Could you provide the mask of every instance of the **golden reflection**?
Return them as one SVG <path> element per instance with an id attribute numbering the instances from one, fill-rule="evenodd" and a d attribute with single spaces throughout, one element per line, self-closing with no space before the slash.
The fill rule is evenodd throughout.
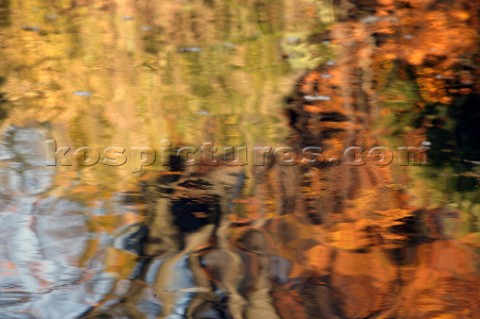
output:
<path id="1" fill-rule="evenodd" d="M 479 232 L 478 163 L 479 78 L 478 2 L 463 0 L 380 0 L 376 1 L 326 0 L 164 0 L 5 0 L 0 2 L 0 225 L 0 318 L 15 318 L 353 318 L 479 318 Z M 424 148 L 433 161 L 432 166 L 404 165 L 398 147 Z M 394 150 L 387 165 L 370 149 Z M 346 149 L 357 146 L 357 157 L 343 157 Z M 196 166 L 176 152 L 195 155 Z M 208 158 L 196 157 L 211 146 Z M 245 149 L 245 156 L 231 163 Z"/>

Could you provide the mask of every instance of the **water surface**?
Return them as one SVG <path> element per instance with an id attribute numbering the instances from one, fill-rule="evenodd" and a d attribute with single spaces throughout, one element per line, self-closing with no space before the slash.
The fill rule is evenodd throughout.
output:
<path id="1" fill-rule="evenodd" d="M 478 318 L 480 314 L 479 267 L 479 167 L 479 5 L 476 1 L 394 0 L 361 1 L 301 0 L 248 1 L 188 0 L 85 0 L 77 1 L 4 0 L 0 8 L 0 318 L 171 318 Z"/>

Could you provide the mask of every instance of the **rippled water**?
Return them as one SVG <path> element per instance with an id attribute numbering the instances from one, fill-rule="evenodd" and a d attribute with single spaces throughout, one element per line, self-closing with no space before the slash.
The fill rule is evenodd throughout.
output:
<path id="1" fill-rule="evenodd" d="M 0 319 L 131 318 L 353 318 L 480 318 L 479 258 L 480 238 L 479 145 L 480 96 L 479 3 L 465 0 L 337 0 L 163 0 L 73 0 L 69 1 L 5 0 L 0 2 L 0 279 Z"/>

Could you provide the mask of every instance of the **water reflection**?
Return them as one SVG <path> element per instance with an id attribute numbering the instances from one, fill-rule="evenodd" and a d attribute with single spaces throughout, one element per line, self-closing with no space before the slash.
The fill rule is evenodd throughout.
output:
<path id="1" fill-rule="evenodd" d="M 478 131 L 478 4 L 466 1 L 361 1 L 297 0 L 233 2 L 229 1 L 75 1 L 51 2 L 28 0 L 0 3 L 0 137 L 0 318 L 438 318 L 477 318 L 480 312 L 479 272 Z M 397 160 L 390 165 L 347 165 L 338 161 L 349 146 L 376 147 L 428 147 L 433 166 L 403 165 Z M 246 165 L 228 165 L 229 149 L 221 147 L 290 147 L 299 155 L 306 146 L 323 148 L 321 164 L 280 165 L 272 152 L 264 156 L 265 165 L 254 165 L 253 153 L 248 153 Z M 82 146 L 98 150 L 114 146 L 126 149 L 127 166 L 82 165 L 73 152 Z M 219 147 L 216 156 L 192 166 L 172 150 L 208 142 Z M 61 147 L 71 147 L 72 165 L 47 166 L 52 139 Z M 156 150 L 163 165 L 149 165 L 135 171 L 140 148 Z M 301 154 L 316 157 L 315 148 Z"/>

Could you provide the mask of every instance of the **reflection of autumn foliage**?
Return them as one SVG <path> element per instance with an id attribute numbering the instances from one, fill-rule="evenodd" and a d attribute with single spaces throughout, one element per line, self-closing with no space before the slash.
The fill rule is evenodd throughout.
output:
<path id="1" fill-rule="evenodd" d="M 458 72 L 465 68 L 469 69 L 473 58 L 478 50 L 478 38 L 477 34 L 478 22 L 478 17 L 475 13 L 478 9 L 478 2 L 472 1 L 451 1 L 447 3 L 438 1 L 387 1 L 381 1 L 382 5 L 377 10 L 378 22 L 372 24 L 380 53 L 376 55 L 376 61 L 381 65 L 387 61 L 402 60 L 409 64 L 416 80 L 421 97 L 426 103 L 432 103 L 439 102 L 447 105 L 452 102 L 451 93 L 457 93 L 463 95 L 473 93 L 469 85 L 473 84 L 471 71 Z M 447 91 L 452 82 L 457 82 L 465 86 L 458 89 Z"/>
<path id="2" fill-rule="evenodd" d="M 278 242 L 284 242 L 290 254 L 280 253 L 294 263 L 291 275 L 320 278 L 329 289 L 320 289 L 313 295 L 316 300 L 331 300 L 321 309 L 323 317 L 367 318 L 374 315 L 383 318 L 465 318 L 478 316 L 478 293 L 473 283 L 480 280 L 476 268 L 480 258 L 469 248 L 449 239 L 460 234 L 448 227 L 461 222 L 457 214 L 446 209 L 415 210 L 410 195 L 421 196 L 406 189 L 410 182 L 405 170 L 388 167 L 381 169 L 367 165 L 354 167 L 329 165 L 322 167 L 309 167 L 302 171 L 302 195 L 296 198 L 297 207 L 290 213 L 302 216 L 297 219 L 284 219 L 288 225 L 278 229 L 278 233 L 294 229 L 301 233 L 310 233 L 317 243 L 298 254 L 290 244 L 300 248 L 300 243 L 277 234 Z M 347 12 L 341 16 L 341 20 L 330 28 L 331 41 L 336 51 L 335 60 L 306 73 L 300 80 L 296 93 L 291 99 L 289 114 L 296 136 L 293 140 L 301 145 L 322 145 L 330 156 L 351 145 L 373 146 L 383 138 L 374 134 L 372 123 L 379 119 L 385 132 L 407 132 L 414 124 L 415 117 L 426 105 L 438 103 L 453 107 L 457 97 L 476 93 L 478 73 L 475 59 L 478 51 L 476 3 L 464 1 L 393 1 L 383 0 L 374 5 L 368 1 L 339 1 Z M 426 128 L 414 132 L 410 130 L 409 137 L 426 133 Z M 326 310 L 334 303 L 335 311 Z M 439 121 L 431 115 L 430 122 Z M 451 262 L 457 257 L 461 262 Z"/>
<path id="3" fill-rule="evenodd" d="M 409 318 L 418 318 L 418 308 L 429 318 L 471 318 L 478 317 L 480 305 L 477 298 L 480 294 L 478 283 L 478 257 L 475 253 L 453 241 L 436 241 L 432 243 L 421 245 L 416 252 L 415 272 L 410 275 L 410 282 L 404 290 L 401 311 L 402 316 Z"/>
<path id="4" fill-rule="evenodd" d="M 322 106 L 353 103 L 346 94 L 339 94 L 338 86 L 344 86 L 354 70 L 375 73 L 362 75 L 363 89 L 368 93 L 373 94 L 372 88 L 380 89 L 389 85 L 389 73 L 393 71 L 404 80 L 413 80 L 418 87 L 420 96 L 424 103 L 435 103 L 450 104 L 455 96 L 473 94 L 478 86 L 475 80 L 479 72 L 474 65 L 478 55 L 478 38 L 477 34 L 478 22 L 477 12 L 479 7 L 478 3 L 469 1 L 405 1 L 383 0 L 377 5 L 362 5 L 363 1 L 356 6 L 355 15 L 331 27 L 332 43 L 345 54 L 345 59 L 328 68 L 329 86 L 320 86 L 317 94 L 331 96 L 337 92 L 336 96 Z M 306 75 L 304 81 L 312 83 L 316 81 L 325 82 L 317 70 Z M 306 112 L 318 113 L 320 106 L 308 104 L 304 106 Z M 362 16 L 357 12 L 369 12 L 372 14 Z M 379 91 L 376 98 L 383 98 Z M 306 88 L 304 84 L 301 89 L 305 93 Z M 350 10 L 356 5 L 353 1 Z M 396 65 L 400 70 L 393 70 Z"/>
<path id="5" fill-rule="evenodd" d="M 378 23 L 380 30 L 375 32 L 385 35 L 385 41 L 381 44 L 382 58 L 387 59 L 403 59 L 414 65 L 422 65 L 431 55 L 445 57 L 441 66 L 446 68 L 458 62 L 459 54 L 471 51 L 476 46 L 476 32 L 473 26 L 475 16 L 470 14 L 474 9 L 471 1 L 451 1 L 447 4 L 439 1 L 396 1 L 392 4 L 378 8 L 377 17 L 382 20 Z"/>
<path id="6" fill-rule="evenodd" d="M 332 23 L 334 9 L 331 1 L 290 0 L 274 1 L 81 1 L 74 1 L 68 17 L 59 12 L 56 22 L 35 25 L 22 27 L 35 1 L 11 2 L 15 12 L 2 66 L 13 65 L 5 86 L 9 103 L 15 106 L 9 121 L 20 122 L 30 117 L 69 125 L 65 140 L 84 145 L 152 143 L 168 136 L 186 143 L 219 136 L 229 142 L 270 141 L 279 134 L 260 124 L 280 110 L 287 65 L 303 68 L 325 62 L 301 76 L 289 104 L 290 124 L 295 133 L 290 142 L 296 148 L 315 145 L 325 147 L 324 159 L 337 158 L 350 145 L 378 146 L 382 139 L 372 127 L 380 117 L 385 133 L 408 130 L 417 114 L 436 102 L 454 109 L 457 98 L 479 93 L 478 42 L 478 1 L 402 0 L 338 0 L 338 21 L 317 31 L 318 22 Z M 228 298 L 228 310 L 234 318 L 293 318 L 479 318 L 478 255 L 471 247 L 480 248 L 478 234 L 464 235 L 448 228 L 464 221 L 450 211 L 411 204 L 411 194 L 418 196 L 418 185 L 414 191 L 404 169 L 366 165 L 348 167 L 331 161 L 322 166 L 258 167 L 245 178 L 214 167 L 200 166 L 187 173 L 167 172 L 144 177 L 144 193 L 151 215 L 149 220 L 133 209 L 104 215 L 89 215 L 87 225 L 89 232 L 100 235 L 91 238 L 79 263 L 85 268 L 93 258 L 101 259 L 105 272 L 118 280 L 105 300 L 114 301 L 123 281 L 133 275 L 140 252 L 132 252 L 119 238 L 132 245 L 129 238 L 138 239 L 135 226 L 146 223 L 150 229 L 141 260 L 158 257 L 164 265 L 156 284 L 159 291 L 168 286 L 159 279 L 194 276 L 198 284 L 212 296 L 214 287 Z M 205 205 L 186 210 L 193 197 L 205 198 L 213 192 L 227 204 L 228 216 L 212 214 Z M 76 186 L 68 189 L 68 196 L 80 201 L 108 198 L 98 186 Z M 118 172 L 100 177 L 98 170 L 83 173 L 95 183 L 100 180 L 116 185 Z M 14 263 L 0 263 L 3 276 L 17 276 Z M 434 115 L 422 121 L 422 133 L 440 121 Z M 115 238 L 115 245 L 98 254 L 102 247 L 102 236 Z M 172 255 L 187 260 L 186 272 L 173 264 Z M 195 301 L 217 300 L 200 294 Z M 211 180 L 212 190 L 197 179 Z M 139 213 L 144 211 L 142 204 L 134 203 Z M 138 301 L 132 298 L 126 303 L 133 307 Z M 129 173 L 122 173 L 127 184 Z M 252 121 L 243 121 L 251 113 Z"/>

